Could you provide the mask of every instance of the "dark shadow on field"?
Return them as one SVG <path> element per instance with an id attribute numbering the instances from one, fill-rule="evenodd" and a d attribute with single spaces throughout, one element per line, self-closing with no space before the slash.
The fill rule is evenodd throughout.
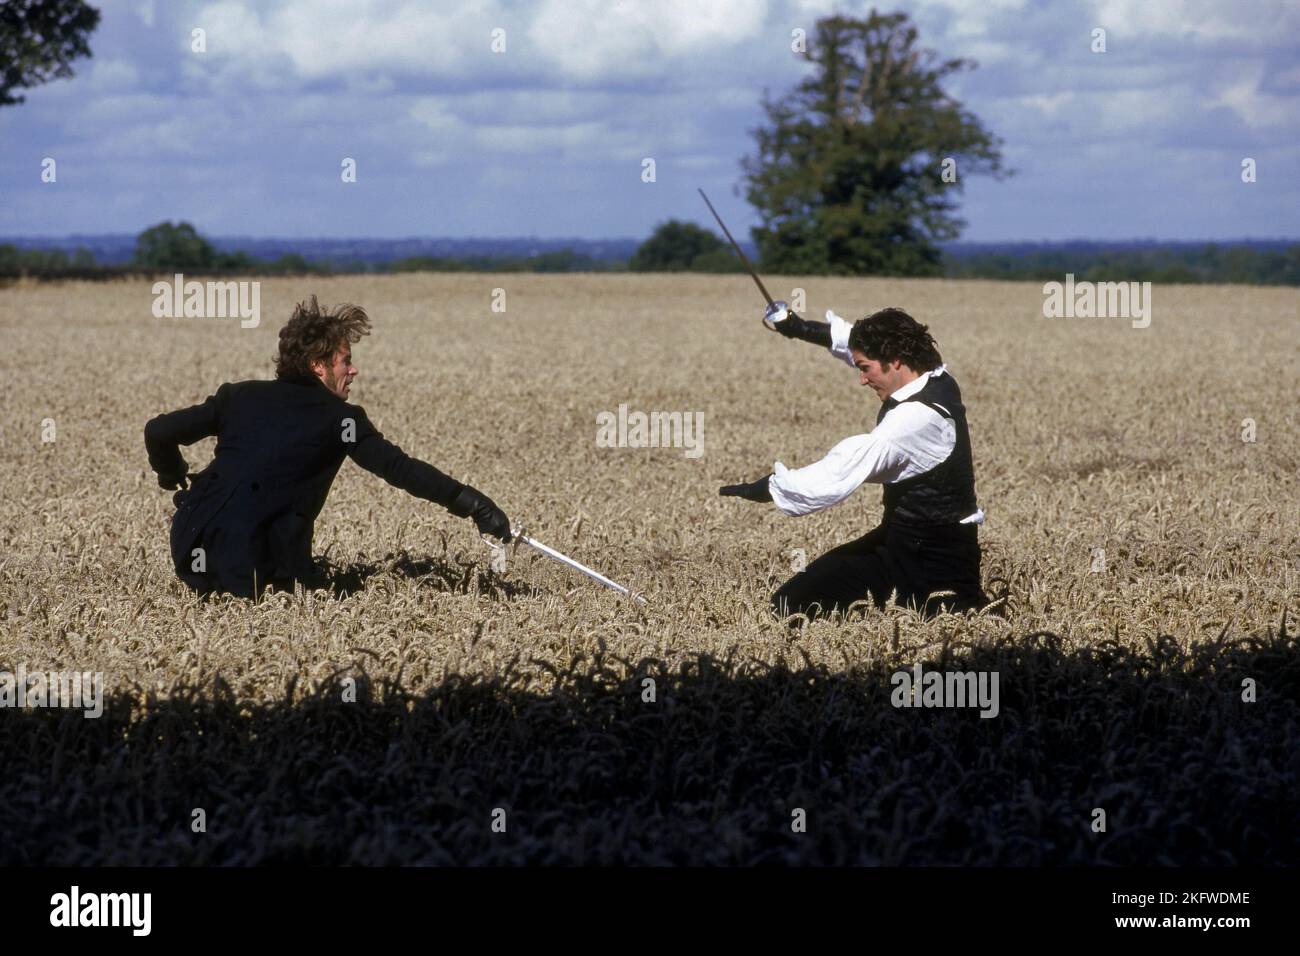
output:
<path id="1" fill-rule="evenodd" d="M 319 556 L 315 560 L 317 579 L 311 582 L 313 587 L 323 587 L 339 598 L 365 591 L 368 580 L 378 574 L 391 573 L 419 580 L 424 585 L 445 593 L 462 593 L 479 592 L 495 599 L 509 599 L 535 594 L 534 588 L 524 583 L 513 581 L 486 568 L 481 561 L 454 563 L 432 555 L 414 557 L 404 550 L 390 553 L 380 558 L 368 560 L 363 553 L 358 560 L 340 564 Z"/>
<path id="2" fill-rule="evenodd" d="M 1300 653 L 1284 621 L 1276 632 L 1202 644 L 1186 655 L 1166 636 L 1137 651 L 1111 641 L 1070 653 L 1052 634 L 1009 636 L 984 646 L 949 645 L 927 669 L 998 671 L 1000 715 L 984 720 L 973 710 L 892 707 L 890 677 L 915 659 L 887 651 L 871 667 L 847 672 L 701 657 L 673 670 L 656 660 L 629 662 L 601 653 L 556 672 L 551 694 L 525 690 L 524 658 L 511 661 L 494 680 L 455 676 L 416 696 L 395 685 L 358 681 L 356 703 L 344 703 L 342 682 L 306 694 L 290 686 L 281 702 L 265 705 L 239 700 L 223 680 L 173 690 L 168 698 L 115 696 L 97 721 L 63 710 L 0 710 L 0 862 L 7 864 L 789 863 L 860 864 L 1296 864 L 1300 858 Z M 190 830 L 196 807 L 206 812 L 206 834 Z M 1256 681 L 1258 702 L 1241 700 L 1245 678 Z M 1106 810 L 1106 832 L 1092 831 L 1094 807 Z M 807 833 L 792 832 L 795 809 L 806 810 Z M 494 808 L 505 810 L 505 833 L 491 831 Z M 646 702 L 647 678 L 654 680 L 656 701 Z"/>

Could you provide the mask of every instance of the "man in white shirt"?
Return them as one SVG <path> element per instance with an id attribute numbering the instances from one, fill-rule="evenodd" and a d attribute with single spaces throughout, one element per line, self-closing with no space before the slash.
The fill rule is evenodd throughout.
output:
<path id="1" fill-rule="evenodd" d="M 977 528 L 985 516 L 976 503 L 969 437 L 959 390 L 926 328 L 901 309 L 887 308 L 851 324 L 828 310 L 828 323 L 811 322 L 790 313 L 785 303 L 774 303 L 763 320 L 785 336 L 824 345 L 860 372 L 862 385 L 871 387 L 882 403 L 875 430 L 842 440 L 819 462 L 794 470 L 777 461 L 771 474 L 752 483 L 722 487 L 719 494 L 773 502 L 783 513 L 802 516 L 840 503 L 866 481 L 883 484 L 884 513 L 880 525 L 861 538 L 831 550 L 781 586 L 772 596 L 773 611 L 782 618 L 798 612 L 809 616 L 847 610 L 854 601 L 867 600 L 881 608 L 893 594 L 898 604 L 915 604 L 928 616 L 940 609 L 961 610 L 981 607 L 989 602 L 981 587 Z"/>

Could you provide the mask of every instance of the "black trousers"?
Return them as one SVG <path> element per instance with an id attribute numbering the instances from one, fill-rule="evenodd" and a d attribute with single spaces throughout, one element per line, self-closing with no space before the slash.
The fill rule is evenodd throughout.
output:
<path id="1" fill-rule="evenodd" d="M 861 538 L 837 547 L 821 556 L 781 586 L 771 597 L 773 612 L 782 619 L 796 613 L 814 616 L 846 611 L 854 601 L 869 600 L 878 608 L 883 608 L 893 592 L 897 592 L 896 604 L 916 606 L 928 617 L 942 610 L 958 611 L 983 607 L 988 601 L 981 586 L 977 524 L 961 524 L 922 528 L 886 522 Z M 949 590 L 956 593 L 931 599 L 932 593 Z"/>

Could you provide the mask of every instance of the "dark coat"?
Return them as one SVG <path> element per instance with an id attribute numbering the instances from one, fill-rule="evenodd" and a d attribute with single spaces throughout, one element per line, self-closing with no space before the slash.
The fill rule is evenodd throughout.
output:
<path id="1" fill-rule="evenodd" d="M 177 510 L 172 520 L 171 548 L 175 569 L 182 580 L 200 592 L 215 590 L 251 597 L 267 583 L 290 584 L 294 580 L 313 581 L 311 550 L 314 524 L 344 457 L 414 495 L 448 507 L 465 486 L 424 462 L 410 457 L 377 431 L 362 408 L 340 399 L 315 378 L 225 383 L 202 404 L 157 416 L 144 427 L 150 465 L 161 477 L 184 474 L 185 464 L 178 447 L 212 436 L 218 437 L 213 462 L 193 478 L 191 487 L 174 495 Z M 196 548 L 203 548 L 204 570 L 196 570 Z"/>

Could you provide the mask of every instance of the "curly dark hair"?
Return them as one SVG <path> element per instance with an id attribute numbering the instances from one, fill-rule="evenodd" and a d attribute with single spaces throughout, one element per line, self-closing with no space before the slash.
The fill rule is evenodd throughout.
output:
<path id="1" fill-rule="evenodd" d="M 881 362 L 890 362 L 897 359 L 918 373 L 928 372 L 943 364 L 940 354 L 927 326 L 921 324 L 901 309 L 891 307 L 880 310 L 857 321 L 851 329 L 848 342 L 850 348 L 861 352 L 869 358 Z"/>
<path id="2" fill-rule="evenodd" d="M 328 363 L 336 350 L 344 341 L 355 343 L 370 332 L 370 322 L 364 308 L 349 304 L 342 304 L 327 310 L 318 305 L 317 296 L 313 295 L 297 305 L 290 319 L 279 333 L 279 352 L 276 358 L 276 375 L 277 379 L 292 378 L 308 378 L 313 376 L 312 363 L 318 360 Z"/>

